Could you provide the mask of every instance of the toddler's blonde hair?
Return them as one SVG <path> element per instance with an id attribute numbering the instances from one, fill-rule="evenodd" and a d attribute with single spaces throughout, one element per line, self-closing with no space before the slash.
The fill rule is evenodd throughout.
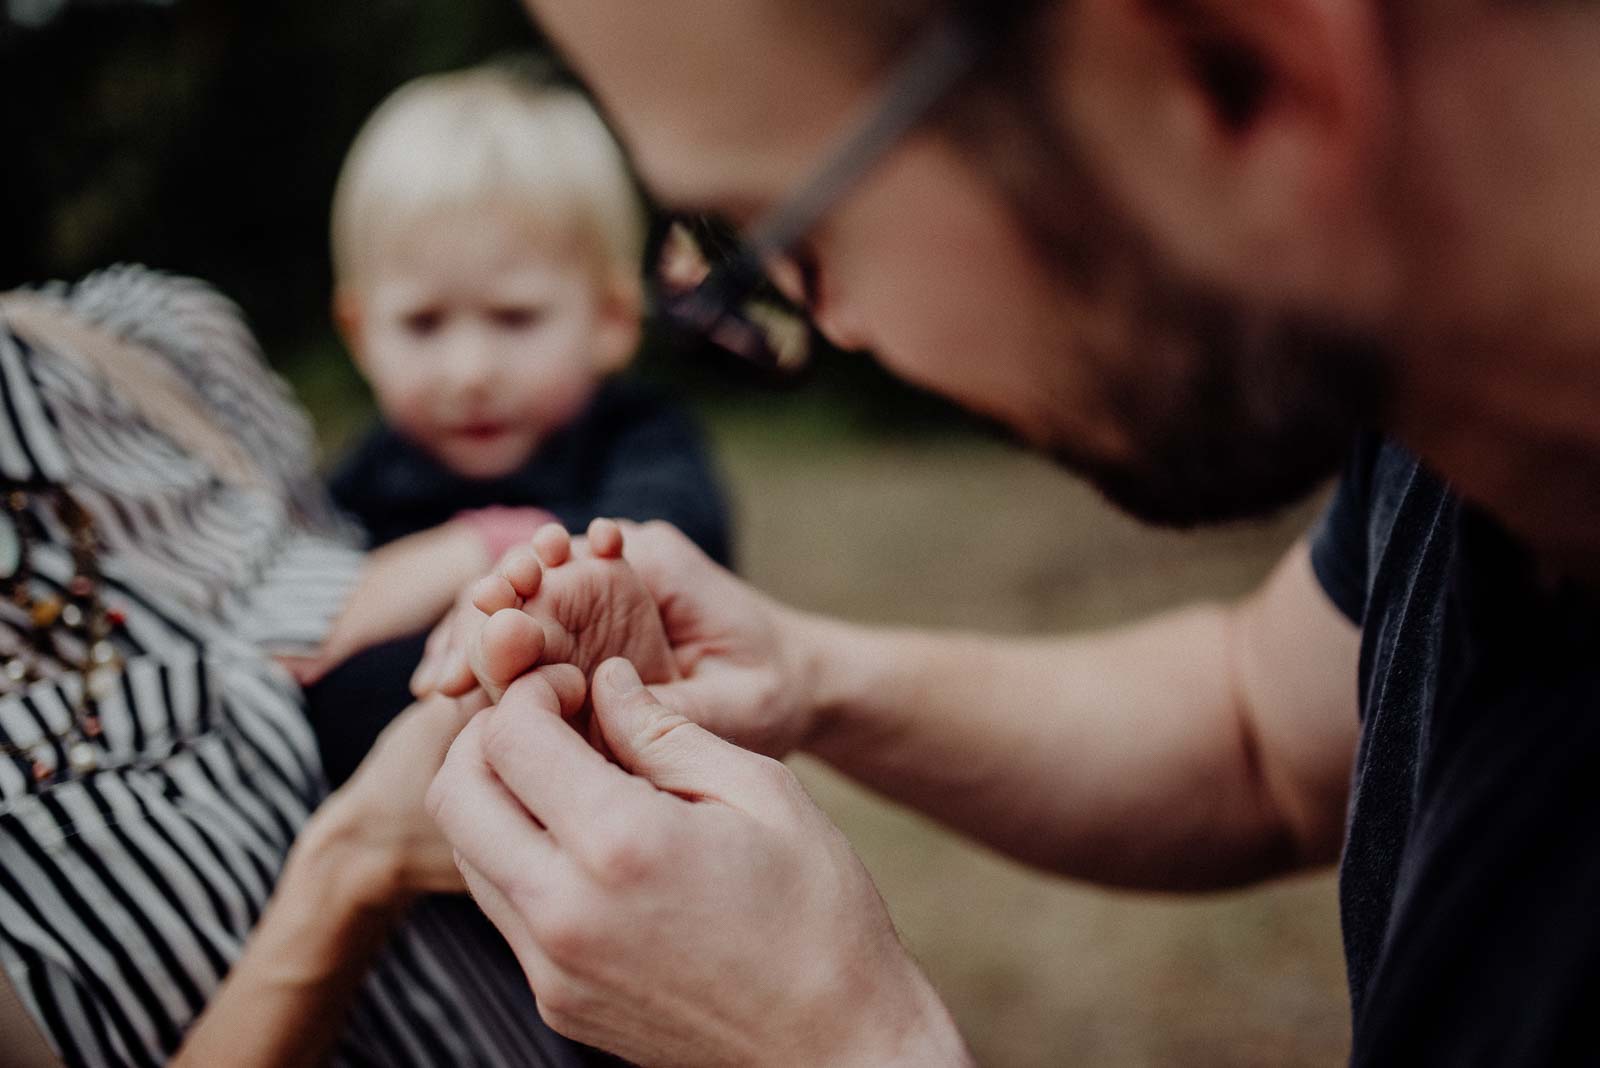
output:
<path id="1" fill-rule="evenodd" d="M 333 198 L 331 240 L 335 282 L 356 287 L 386 243 L 440 209 L 490 204 L 527 210 L 529 220 L 586 243 L 600 265 L 638 276 L 646 231 L 644 210 L 619 146 L 587 99 L 574 89 L 548 84 L 509 66 L 492 65 L 419 78 L 397 89 L 369 118 L 345 160 Z"/>

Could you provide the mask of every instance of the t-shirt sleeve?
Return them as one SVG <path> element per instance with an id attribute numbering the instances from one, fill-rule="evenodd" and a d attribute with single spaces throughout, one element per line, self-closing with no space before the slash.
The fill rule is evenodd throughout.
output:
<path id="1" fill-rule="evenodd" d="M 1377 451 L 1376 442 L 1366 441 L 1356 449 L 1341 478 L 1332 498 L 1311 532 L 1310 553 L 1313 570 L 1324 591 L 1340 612 L 1357 625 L 1361 624 L 1365 611 L 1368 592 L 1368 525 L 1371 477 Z"/>

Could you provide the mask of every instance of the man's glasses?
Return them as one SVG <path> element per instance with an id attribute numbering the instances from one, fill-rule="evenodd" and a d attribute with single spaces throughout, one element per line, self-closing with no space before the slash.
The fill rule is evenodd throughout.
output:
<path id="1" fill-rule="evenodd" d="M 772 281 L 768 266 L 789 259 L 795 247 L 863 176 L 940 103 L 980 62 L 992 37 L 978 28 L 972 15 L 949 15 L 933 23 L 889 73 L 882 89 L 812 175 L 742 238 L 736 229 L 707 218 L 673 219 L 661 244 L 652 276 L 656 314 L 672 333 L 685 340 L 708 341 L 731 354 L 780 375 L 794 374 L 808 365 L 819 343 L 808 309 Z"/>

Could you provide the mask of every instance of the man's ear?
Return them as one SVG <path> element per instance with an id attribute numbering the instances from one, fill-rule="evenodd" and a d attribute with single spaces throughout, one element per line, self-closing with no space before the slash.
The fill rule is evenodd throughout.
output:
<path id="1" fill-rule="evenodd" d="M 598 371 L 603 375 L 613 374 L 625 368 L 635 354 L 641 341 L 643 306 L 643 286 L 637 274 L 620 270 L 611 270 L 602 284 L 594 340 L 594 357 Z"/>
<path id="2" fill-rule="evenodd" d="M 365 325 L 361 301 L 355 291 L 345 286 L 337 286 L 332 297 L 331 308 L 334 325 L 345 346 L 358 366 L 364 366 L 365 356 L 364 331 Z"/>
<path id="3" fill-rule="evenodd" d="M 1321 250 L 1346 245 L 1356 218 L 1370 209 L 1389 109 L 1388 62 L 1377 0 L 1082 0 L 1061 29 L 1069 59 L 1060 82 L 1061 101 L 1108 189 L 1172 255 L 1196 272 L 1276 285 L 1315 284 L 1333 268 Z"/>

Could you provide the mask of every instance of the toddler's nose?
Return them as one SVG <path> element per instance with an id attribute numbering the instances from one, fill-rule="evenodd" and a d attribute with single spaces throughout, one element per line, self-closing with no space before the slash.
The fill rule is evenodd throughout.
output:
<path id="1" fill-rule="evenodd" d="M 478 393 L 485 391 L 490 387 L 493 374 L 494 362 L 490 344 L 481 331 L 468 329 L 462 331 L 454 338 L 444 355 L 443 377 L 449 387 L 459 391 Z"/>

